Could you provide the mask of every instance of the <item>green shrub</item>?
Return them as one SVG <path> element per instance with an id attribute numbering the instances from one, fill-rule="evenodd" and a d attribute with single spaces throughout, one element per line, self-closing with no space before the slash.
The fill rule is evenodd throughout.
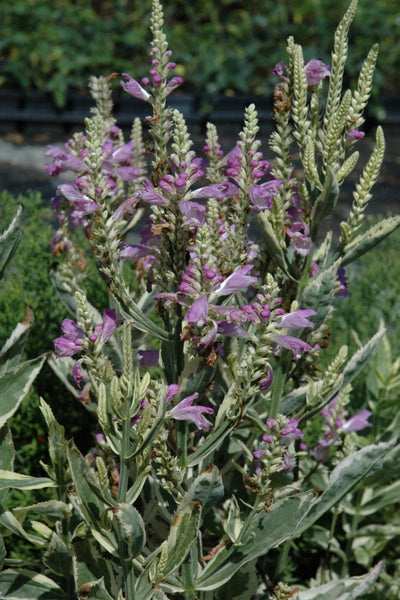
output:
<path id="1" fill-rule="evenodd" d="M 21 242 L 3 281 L 0 299 L 0 345 L 4 342 L 15 325 L 24 318 L 27 306 L 34 312 L 34 321 L 25 346 L 25 353 L 27 360 L 53 349 L 52 340 L 60 335 L 60 327 L 62 320 L 68 316 L 64 307 L 55 292 L 50 277 L 50 268 L 54 260 L 49 247 L 56 223 L 51 209 L 43 205 L 40 194 L 31 192 L 25 196 L 14 199 L 10 193 L 3 191 L 0 195 L 0 222 L 7 223 L 15 212 L 16 203 L 22 203 L 25 207 Z M 41 475 L 42 471 L 38 460 L 47 460 L 47 445 L 42 422 L 37 419 L 39 399 L 42 395 L 51 405 L 55 414 L 62 416 L 66 428 L 67 436 L 75 436 L 82 448 L 88 449 L 93 440 L 88 434 L 88 427 L 92 427 L 92 419 L 85 409 L 69 394 L 47 365 L 42 370 L 28 396 L 17 413 L 9 423 L 17 449 L 17 466 L 23 472 Z M 96 281 L 88 286 L 92 303 L 101 307 L 105 305 L 105 289 Z M 95 274 L 95 266 L 88 256 L 88 282 L 93 281 Z M 87 242 L 83 235 L 79 238 L 83 247 L 87 249 Z"/>
<path id="2" fill-rule="evenodd" d="M 330 54 L 333 23 L 337 22 L 348 4 L 347 0 L 307 0 L 297 3 L 249 0 L 245 3 L 231 0 L 194 0 L 190 3 L 183 0 L 170 0 L 166 7 L 167 34 L 178 66 L 177 74 L 187 78 L 183 89 L 200 95 L 222 93 L 270 94 L 277 79 L 270 73 L 275 63 L 283 59 L 281 39 L 294 34 L 296 41 L 304 46 L 306 59 L 316 56 L 326 61 Z M 14 0 L 3 5 L 0 26 L 0 55 L 4 57 L 1 80 L 8 85 L 50 92 L 58 105 L 64 105 L 68 88 L 86 89 L 89 75 L 106 75 L 113 72 L 128 72 L 137 78 L 146 74 L 142 66 L 146 61 L 147 22 L 150 2 L 134 2 L 130 0 L 116 0 L 89 3 L 84 0 Z M 400 62 L 400 41 L 398 35 L 398 6 L 396 0 L 362 0 L 351 36 L 351 51 L 348 63 L 348 77 L 354 79 L 368 50 L 368 39 L 379 41 L 381 54 L 376 75 L 376 99 L 384 87 L 395 93 Z"/>

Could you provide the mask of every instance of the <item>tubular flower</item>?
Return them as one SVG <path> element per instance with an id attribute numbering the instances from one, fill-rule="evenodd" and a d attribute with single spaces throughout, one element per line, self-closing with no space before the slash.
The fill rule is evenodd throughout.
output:
<path id="1" fill-rule="evenodd" d="M 211 424 L 206 421 L 203 416 L 203 413 L 210 414 L 214 412 L 212 408 L 199 405 L 195 406 L 192 405 L 194 400 L 198 398 L 198 393 L 194 393 L 181 401 L 169 411 L 169 415 L 176 420 L 182 420 L 192 422 L 200 429 L 208 430 L 211 428 Z"/>

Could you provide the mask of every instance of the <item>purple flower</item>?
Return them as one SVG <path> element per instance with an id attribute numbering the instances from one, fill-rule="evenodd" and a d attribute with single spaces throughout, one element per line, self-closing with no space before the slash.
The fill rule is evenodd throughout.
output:
<path id="1" fill-rule="evenodd" d="M 170 93 L 179 86 L 182 85 L 183 81 L 183 80 L 181 77 L 177 76 L 173 77 L 167 82 L 168 93 Z"/>
<path id="2" fill-rule="evenodd" d="M 295 358 L 298 358 L 301 354 L 303 350 L 311 350 L 311 346 L 304 341 L 298 338 L 292 336 L 286 335 L 274 334 L 274 340 L 277 345 L 286 349 L 292 350 Z"/>
<path id="3" fill-rule="evenodd" d="M 99 445 L 103 445 L 106 444 L 106 439 L 103 433 L 97 433 L 95 436 L 96 441 Z"/>
<path id="4" fill-rule="evenodd" d="M 185 315 L 185 319 L 190 325 L 194 325 L 198 327 L 202 327 L 206 322 L 208 317 L 209 311 L 209 306 L 207 298 L 205 294 L 201 294 L 193 303 Z"/>
<path id="5" fill-rule="evenodd" d="M 62 149 L 52 145 L 49 145 L 45 155 L 49 157 L 53 160 L 53 164 L 46 164 L 45 169 L 50 176 L 58 176 L 59 174 L 69 170 L 77 172 L 86 170 L 85 163 L 81 159 L 70 153 Z"/>
<path id="6" fill-rule="evenodd" d="M 203 187 L 195 190 L 193 194 L 195 198 L 214 198 L 219 201 L 220 201 L 226 198 L 236 196 L 239 190 L 238 186 L 228 181 L 223 182 Z"/>
<path id="7" fill-rule="evenodd" d="M 159 351 L 157 350 L 139 350 L 137 354 L 141 357 L 140 361 L 140 365 L 143 369 L 145 367 L 156 366 L 158 365 L 159 355 Z"/>
<path id="8" fill-rule="evenodd" d="M 251 285 L 257 283 L 257 277 L 247 275 L 248 272 L 251 271 L 254 265 L 247 265 L 240 268 L 232 274 L 225 280 L 213 291 L 213 295 L 218 297 L 221 296 L 226 296 L 235 293 L 239 291 L 244 291 Z"/>
<path id="9" fill-rule="evenodd" d="M 352 295 L 348 290 L 347 287 L 347 283 L 348 281 L 346 276 L 346 272 L 344 268 L 342 268 L 338 270 L 337 274 L 337 278 L 340 284 L 340 289 L 338 290 L 340 291 L 335 294 L 335 298 L 343 298 L 348 297 Z"/>
<path id="10" fill-rule="evenodd" d="M 167 405 L 171 403 L 172 399 L 178 394 L 180 390 L 180 386 L 177 384 L 171 384 L 167 386 L 166 405 L 167 403 Z"/>
<path id="11" fill-rule="evenodd" d="M 368 420 L 372 413 L 365 409 L 354 415 L 347 420 L 342 427 L 343 431 L 347 434 L 347 433 L 359 431 L 365 428 L 373 426 Z"/>
<path id="12" fill-rule="evenodd" d="M 213 343 L 216 337 L 218 330 L 217 324 L 213 320 L 206 329 L 202 336 L 199 340 L 197 344 L 197 349 L 201 350 L 202 349 L 210 347 Z"/>
<path id="13" fill-rule="evenodd" d="M 177 420 L 182 420 L 192 422 L 200 429 L 208 430 L 211 428 L 211 424 L 206 421 L 202 415 L 203 413 L 210 414 L 214 412 L 212 408 L 199 405 L 200 406 L 192 406 L 194 400 L 198 398 L 198 393 L 195 393 L 185 398 L 169 411 L 171 417 Z"/>
<path id="14" fill-rule="evenodd" d="M 99 206 L 96 202 L 80 192 L 77 188 L 70 184 L 61 184 L 58 189 L 61 194 L 69 201 L 75 206 L 75 210 L 73 211 L 72 215 L 81 219 L 82 218 L 99 210 Z"/>
<path id="15" fill-rule="evenodd" d="M 218 333 L 229 337 L 244 338 L 248 338 L 249 334 L 247 330 L 235 324 L 222 321 L 218 322 Z"/>
<path id="16" fill-rule="evenodd" d="M 166 206 L 170 203 L 165 197 L 157 193 L 155 189 L 147 179 L 143 183 L 143 188 L 136 191 L 136 195 L 138 198 L 149 203 L 149 204 L 159 206 Z"/>
<path id="17" fill-rule="evenodd" d="M 81 383 L 84 379 L 84 375 L 82 367 L 82 361 L 80 360 L 74 364 L 72 373 L 75 383 L 80 389 L 81 385 Z"/>
<path id="18" fill-rule="evenodd" d="M 112 172 L 124 181 L 132 182 L 136 180 L 141 174 L 141 169 L 137 167 L 129 166 L 120 166 L 112 168 Z"/>
<path id="19" fill-rule="evenodd" d="M 141 100 L 149 101 L 150 95 L 138 82 L 129 75 L 123 72 L 122 77 L 127 80 L 126 82 L 122 81 L 120 83 L 121 87 L 128 93 L 134 97 Z"/>
<path id="20" fill-rule="evenodd" d="M 364 138 L 365 134 L 365 132 L 355 129 L 351 130 L 350 130 L 347 135 L 346 138 L 348 142 L 353 142 L 360 139 Z"/>
<path id="21" fill-rule="evenodd" d="M 182 213 L 187 219 L 182 223 L 185 225 L 201 226 L 206 222 L 205 215 L 206 208 L 202 205 L 196 202 L 188 201 L 182 201 L 179 206 Z"/>
<path id="22" fill-rule="evenodd" d="M 103 313 L 103 323 L 95 327 L 95 333 L 100 336 L 100 342 L 103 344 L 109 340 L 115 331 L 119 326 L 122 322 L 121 318 L 114 309 L 106 309 Z"/>
<path id="23" fill-rule="evenodd" d="M 84 331 L 73 321 L 70 319 L 64 319 L 62 323 L 61 328 L 64 333 L 64 335 L 58 338 L 53 341 L 56 353 L 59 356 L 71 356 L 78 352 L 82 349 L 83 341 L 85 337 Z"/>
<path id="24" fill-rule="evenodd" d="M 279 441 L 279 445 L 286 445 L 290 442 L 298 439 L 302 439 L 305 435 L 303 433 L 298 427 L 299 420 L 295 419 L 290 419 L 289 417 L 287 424 L 280 432 L 282 437 Z"/>
<path id="25" fill-rule="evenodd" d="M 132 158 L 133 152 L 134 143 L 135 142 L 131 141 L 121 146 L 120 146 L 114 150 L 110 158 L 111 162 L 124 162 Z"/>
<path id="26" fill-rule="evenodd" d="M 267 378 L 263 378 L 259 383 L 260 391 L 265 391 L 269 388 L 273 381 L 274 375 L 273 370 L 270 366 L 268 371 Z"/>
<path id="27" fill-rule="evenodd" d="M 312 309 L 301 309 L 284 315 L 277 320 L 277 326 L 281 328 L 287 328 L 298 329 L 306 327 L 313 329 L 315 325 L 306 318 L 314 315 L 317 313 Z"/>
<path id="28" fill-rule="evenodd" d="M 302 256 L 307 256 L 311 250 L 312 244 L 311 240 L 309 236 L 309 227 L 305 224 L 300 221 L 294 221 L 291 225 L 287 231 L 287 235 L 292 239 L 293 243 L 293 248 L 294 252 Z"/>
<path id="29" fill-rule="evenodd" d="M 307 84 L 310 86 L 317 84 L 321 81 L 326 77 L 330 76 L 330 68 L 320 60 L 316 59 L 312 59 L 304 67 L 307 80 Z"/>
<path id="30" fill-rule="evenodd" d="M 255 208 L 259 211 L 269 209 L 271 209 L 273 205 L 273 198 L 277 195 L 279 186 L 283 183 L 281 180 L 272 180 L 261 184 L 253 184 L 249 189 L 249 196 L 252 203 Z"/>
<path id="31" fill-rule="evenodd" d="M 133 245 L 122 242 L 120 245 L 121 250 L 120 255 L 120 259 L 127 259 L 135 261 L 151 254 L 152 250 L 146 246 L 140 245 Z"/>
<path id="32" fill-rule="evenodd" d="M 272 70 L 272 73 L 282 78 L 284 76 L 287 69 L 287 63 L 284 61 L 279 61 Z"/>
<path id="33" fill-rule="evenodd" d="M 123 220 L 126 215 L 132 215 L 136 206 L 137 202 L 137 198 L 128 198 L 123 201 L 115 211 L 112 218 L 116 221 Z"/>

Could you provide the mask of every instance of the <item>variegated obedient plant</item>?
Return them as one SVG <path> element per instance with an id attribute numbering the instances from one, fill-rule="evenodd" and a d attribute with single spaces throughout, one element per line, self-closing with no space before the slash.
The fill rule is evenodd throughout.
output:
<path id="1" fill-rule="evenodd" d="M 121 85 L 127 93 L 149 105 L 148 127 L 151 143 L 145 151 L 140 120 L 135 118 L 128 142 L 112 116 L 110 78 L 91 78 L 90 87 L 96 103 L 83 134 L 75 134 L 63 149 L 50 147 L 48 173 L 74 172 L 73 182 L 61 184 L 52 203 L 60 225 L 50 245 L 60 259 L 52 278 L 71 315 L 63 321 L 50 364 L 71 391 L 97 417 L 98 427 L 92 431 L 93 451 L 86 457 L 64 433 L 44 399 L 40 407 L 49 431 L 49 463 L 43 466 L 47 476 L 39 478 L 13 473 L 11 441 L 5 421 L 12 411 L 2 405 L 1 488 L 53 488 L 55 499 L 0 514 L 1 529 L 19 535 L 43 549 L 43 567 L 21 569 L 6 558 L 0 581 L 0 596 L 7 599 L 192 600 L 271 598 L 300 600 L 357 598 L 370 588 L 381 572 L 382 562 L 363 576 L 338 579 L 305 590 L 279 580 L 291 545 L 373 471 L 381 469 L 397 441 L 366 445 L 353 433 L 370 426 L 371 413 L 351 409 L 351 383 L 369 359 L 383 335 L 382 329 L 350 358 L 345 345 L 323 371 L 319 364 L 327 343 L 329 322 L 334 306 L 347 293 L 344 268 L 400 226 L 400 217 L 386 218 L 366 231 L 364 214 L 383 159 L 384 135 L 378 126 L 374 149 L 355 187 L 350 215 L 335 234 L 318 235 L 319 226 L 334 210 L 344 180 L 354 169 L 360 156 L 355 147 L 360 139 L 378 48 L 373 46 L 362 66 L 355 89 L 342 92 L 348 33 L 358 3 L 353 0 L 336 32 L 330 68 L 315 58 L 305 64 L 301 47 L 289 37 L 286 62 L 277 64 L 273 111 L 276 128 L 268 143 L 275 157 L 270 164 L 263 156 L 255 105 L 248 106 L 237 145 L 226 155 L 221 148 L 215 126 L 209 123 L 202 155 L 196 155 L 182 113 L 168 107 L 167 96 L 181 84 L 163 30 L 163 13 L 158 0 L 153 0 L 150 72 L 140 83 L 125 73 Z M 75 227 L 84 228 L 109 293 L 110 303 L 101 313 L 86 300 L 81 250 L 73 239 Z M 323 423 L 319 441 L 308 449 L 302 438 L 321 411 Z M 261 577 L 258 559 L 274 556 L 277 565 Z M 334 445 L 340 459 L 330 473 L 324 465 Z"/>

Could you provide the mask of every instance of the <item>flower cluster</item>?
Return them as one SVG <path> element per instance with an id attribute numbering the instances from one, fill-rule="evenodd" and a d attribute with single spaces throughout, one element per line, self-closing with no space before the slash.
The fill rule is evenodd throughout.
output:
<path id="1" fill-rule="evenodd" d="M 360 431 L 372 425 L 368 420 L 372 413 L 365 409 L 346 420 L 348 413 L 341 405 L 339 396 L 335 396 L 328 405 L 327 408 L 321 409 L 320 413 L 322 416 L 325 427 L 325 431 L 323 437 L 314 448 L 310 450 L 309 454 L 318 462 L 324 462 L 328 459 L 332 446 L 339 445 L 342 441 L 342 436 L 354 432 Z"/>

